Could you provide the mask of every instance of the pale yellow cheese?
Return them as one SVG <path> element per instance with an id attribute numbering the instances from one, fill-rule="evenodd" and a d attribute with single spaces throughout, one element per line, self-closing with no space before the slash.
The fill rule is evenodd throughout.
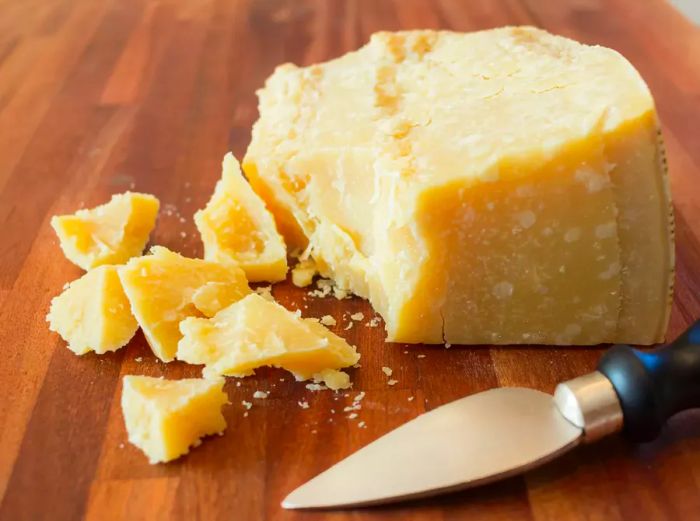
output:
<path id="1" fill-rule="evenodd" d="M 251 282 L 268 281 L 272 282 L 284 280 L 287 272 L 286 249 L 283 238 L 277 231 L 273 217 L 265 207 L 264 203 L 243 177 L 238 162 L 232 154 L 228 152 L 223 161 L 223 173 L 207 206 L 195 214 L 194 219 L 204 244 L 205 259 L 234 261 L 242 268 Z"/>
<path id="2" fill-rule="evenodd" d="M 203 375 L 248 376 L 257 368 L 267 366 L 281 367 L 293 373 L 298 380 L 312 379 L 325 382 L 332 389 L 349 387 L 349 377 L 337 369 L 354 365 L 361 357 L 352 346 L 314 320 L 301 318 L 300 314 L 290 312 L 278 304 L 267 300 L 256 294 L 251 294 L 221 311 L 211 318 L 187 318 L 179 324 L 183 336 L 178 345 L 177 359 L 194 364 L 205 364 Z"/>
<path id="3" fill-rule="evenodd" d="M 594 344 L 612 342 L 647 344 L 662 340 L 666 331 L 673 277 L 673 222 L 659 127 L 652 96 L 639 74 L 621 55 L 607 48 L 586 46 L 530 27 L 511 27 L 466 34 L 426 31 L 374 34 L 366 47 L 327 63 L 303 68 L 281 65 L 258 93 L 260 113 L 243 165 L 248 178 L 273 212 L 290 248 L 307 248 L 322 274 L 370 301 L 385 319 L 389 340 L 402 342 Z"/>
<path id="4" fill-rule="evenodd" d="M 187 317 L 197 317 L 210 316 L 251 292 L 243 271 L 232 263 L 222 263 L 184 257 L 161 246 L 153 246 L 151 254 L 132 259 L 118 271 L 134 315 L 155 355 L 163 361 L 170 361 L 174 358 L 181 335 L 178 328 L 180 321 Z"/>
<path id="5" fill-rule="evenodd" d="M 118 349 L 127 344 L 136 332 L 138 325 L 131 312 L 130 307 L 117 273 L 117 266 L 105 265 L 94 269 L 69 284 L 63 292 L 52 300 L 47 318 L 50 330 L 58 333 L 68 344 L 68 348 L 79 355 L 92 351 L 101 354 Z"/>
<path id="6" fill-rule="evenodd" d="M 144 452 L 152 464 L 170 461 L 189 452 L 190 447 L 200 445 L 202 437 L 214 434 L 222 434 L 227 425 L 221 411 L 222 406 L 229 403 L 223 388 L 224 378 L 168 380 L 144 376 L 126 375 L 123 379 L 123 388 L 121 401 L 122 409 L 129 441 Z"/>
<path id="7" fill-rule="evenodd" d="M 300 261 L 292 270 L 292 281 L 295 286 L 300 287 L 305 287 L 310 285 L 313 281 L 314 277 L 318 274 L 318 270 L 314 261 L 310 258 Z"/>
<path id="8" fill-rule="evenodd" d="M 158 199 L 148 194 L 127 192 L 113 196 L 109 202 L 91 209 L 82 209 L 71 215 L 53 216 L 51 224 L 60 239 L 60 245 L 67 258 L 73 263 L 86 270 L 105 264 L 120 264 L 126 262 L 130 257 L 141 255 L 156 221 L 159 205 Z"/>

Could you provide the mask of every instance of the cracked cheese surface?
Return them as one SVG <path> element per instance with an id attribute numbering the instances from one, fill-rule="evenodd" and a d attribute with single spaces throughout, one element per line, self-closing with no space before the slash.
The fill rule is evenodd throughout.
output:
<path id="1" fill-rule="evenodd" d="M 228 403 L 228 398 L 223 390 L 224 378 L 170 380 L 144 376 L 126 375 L 123 379 L 123 387 L 121 404 L 129 441 L 143 451 L 151 463 L 168 462 L 189 452 L 190 447 L 199 445 L 203 436 L 222 433 L 226 427 L 226 422 L 221 412 L 222 406 Z"/>
<path id="2" fill-rule="evenodd" d="M 195 214 L 194 219 L 203 241 L 206 259 L 215 261 L 222 259 L 233 261 L 243 269 L 249 281 L 253 282 L 266 281 L 275 282 L 285 279 L 287 270 L 286 249 L 283 238 L 277 231 L 273 217 L 265 207 L 264 203 L 243 177 L 238 162 L 231 153 L 227 153 L 223 161 L 223 173 L 207 206 Z"/>
<path id="3" fill-rule="evenodd" d="M 119 269 L 119 276 L 133 312 L 154 354 L 160 359 L 167 362 L 173 360 L 181 337 L 178 327 L 180 321 L 188 317 L 212 316 L 222 309 L 251 292 L 243 271 L 235 265 L 184 257 L 161 246 L 153 246 L 150 254 L 135 258 Z"/>
<path id="4" fill-rule="evenodd" d="M 54 216 L 51 220 L 51 224 L 59 238 L 61 248 L 68 259 L 75 264 L 86 270 L 105 264 L 121 264 L 135 256 L 141 255 L 156 221 L 159 205 L 158 199 L 149 194 L 128 192 L 114 195 L 109 202 L 91 209 L 82 209 L 71 215 Z"/>
<path id="5" fill-rule="evenodd" d="M 648 344 L 664 339 L 673 278 L 673 226 L 663 150 L 653 98 L 639 74 L 621 55 L 607 48 L 586 46 L 530 27 L 510 27 L 466 34 L 426 31 L 375 34 L 364 48 L 326 63 L 302 68 L 287 64 L 278 68 L 259 92 L 261 114 L 242 165 L 252 184 L 273 212 L 290 247 L 307 247 L 321 274 L 371 301 L 386 321 L 389 340 L 402 342 L 586 344 L 617 342 Z"/>
<path id="6" fill-rule="evenodd" d="M 92 351 L 98 354 L 114 351 L 126 345 L 136 332 L 138 325 L 134 317 L 118 276 L 117 266 L 105 265 L 94 269 L 69 284 L 63 292 L 52 300 L 47 318 L 50 330 L 58 333 L 68 344 L 68 348 L 79 355 Z"/>
<path id="7" fill-rule="evenodd" d="M 354 348 L 315 320 L 305 319 L 274 302 L 269 301 L 257 294 L 251 294 L 221 311 L 211 318 L 188 318 L 181 322 L 180 329 L 183 336 L 178 345 L 177 358 L 188 363 L 206 365 L 202 373 L 206 376 L 216 375 L 241 376 L 252 375 L 255 369 L 264 366 L 280 367 L 292 372 L 298 380 L 313 379 L 324 382 L 331 388 L 345 388 L 350 384 L 347 375 L 336 370 L 353 365 L 361 358 Z"/>

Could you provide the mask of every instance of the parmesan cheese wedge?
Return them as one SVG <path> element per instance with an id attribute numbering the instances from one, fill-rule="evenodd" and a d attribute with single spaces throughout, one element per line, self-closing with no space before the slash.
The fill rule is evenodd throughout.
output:
<path id="1" fill-rule="evenodd" d="M 336 285 L 367 298 L 384 317 L 390 341 L 465 344 L 596 344 L 606 342 L 649 344 L 664 339 L 669 313 L 674 270 L 672 213 L 663 148 L 653 98 L 639 74 L 625 58 L 611 49 L 588 46 L 529 27 L 510 27 L 467 34 L 425 31 L 374 34 L 367 46 L 329 62 L 304 68 L 280 65 L 258 94 L 260 112 L 243 165 L 246 175 L 273 212 L 290 248 L 307 248 L 323 276 L 333 278 Z"/>
<path id="2" fill-rule="evenodd" d="M 266 208 L 264 203 L 252 189 L 242 175 L 239 164 L 232 154 L 228 153 L 224 158 L 222 178 L 218 181 L 213 195 L 205 208 L 197 212 L 193 218 L 204 242 L 205 259 L 235 261 L 244 271 L 251 282 L 267 281 L 273 282 L 284 280 L 287 272 L 286 249 L 283 238 L 277 231 L 273 217 Z"/>
<path id="3" fill-rule="evenodd" d="M 122 264 L 132 257 L 141 255 L 156 221 L 159 205 L 158 199 L 148 194 L 127 192 L 122 194 L 114 195 L 109 202 L 91 209 L 82 209 L 71 215 L 54 216 L 51 220 L 51 224 L 59 238 L 61 247 L 68 260 L 86 270 L 105 264 Z"/>
<path id="4" fill-rule="evenodd" d="M 235 265 L 184 257 L 161 246 L 153 246 L 151 254 L 132 259 L 119 270 L 119 276 L 135 317 L 155 355 L 164 362 L 173 361 L 181 335 L 178 328 L 180 321 L 188 317 L 210 316 L 251 292 L 243 271 Z"/>
<path id="5" fill-rule="evenodd" d="M 105 265 L 94 269 L 69 284 L 63 292 L 52 300 L 47 318 L 50 330 L 58 333 L 68 344 L 68 348 L 79 355 L 92 351 L 98 354 L 114 351 L 126 345 L 136 332 L 138 325 L 132 313 L 117 273 L 117 266 Z"/>
<path id="6" fill-rule="evenodd" d="M 348 375 L 337 370 L 356 364 L 360 356 L 352 346 L 314 320 L 302 319 L 298 313 L 293 313 L 276 303 L 267 300 L 256 294 L 251 294 L 222 310 L 210 319 L 198 318 L 187 318 L 180 323 L 180 330 L 183 336 L 178 345 L 177 358 L 188 363 L 205 365 L 203 372 L 204 376 L 221 375 L 241 377 L 253 374 L 255 369 L 264 366 L 281 367 L 293 373 L 297 380 L 313 379 L 317 381 L 323 381 L 332 389 L 349 387 Z"/>
<path id="7" fill-rule="evenodd" d="M 190 447 L 199 445 L 203 436 L 215 434 L 222 434 L 227 425 L 221 411 L 222 406 L 228 403 L 228 398 L 223 390 L 224 378 L 168 380 L 144 376 L 126 375 L 123 379 L 123 387 L 121 403 L 129 441 L 144 452 L 152 464 L 170 461 L 189 452 Z"/>

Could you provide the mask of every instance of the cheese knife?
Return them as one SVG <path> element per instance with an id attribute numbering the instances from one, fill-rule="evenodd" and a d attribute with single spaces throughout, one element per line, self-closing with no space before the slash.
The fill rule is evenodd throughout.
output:
<path id="1" fill-rule="evenodd" d="M 583 443 L 590 443 L 619 432 L 633 442 L 650 441 L 658 435 L 667 419 L 678 412 L 700 406 L 700 320 L 673 343 L 652 351 L 640 351 L 626 345 L 612 346 L 601 359 L 595 372 L 558 384 L 553 395 L 526 388 L 496 388 L 459 399 L 423 414 L 381 437 L 294 490 L 281 503 L 288 509 L 327 509 L 381 504 L 429 496 L 476 486 L 524 472 L 553 459 Z"/>

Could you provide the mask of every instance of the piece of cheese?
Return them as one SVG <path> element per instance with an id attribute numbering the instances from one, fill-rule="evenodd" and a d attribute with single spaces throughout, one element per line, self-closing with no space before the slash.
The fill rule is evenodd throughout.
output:
<path id="1" fill-rule="evenodd" d="M 271 366 L 283 368 L 293 373 L 297 380 L 313 379 L 325 382 L 331 389 L 349 387 L 349 379 L 347 375 L 336 370 L 356 364 L 360 357 L 355 348 L 314 320 L 301 318 L 300 314 L 290 312 L 283 307 L 256 294 L 251 294 L 222 310 L 210 319 L 188 318 L 179 324 L 183 336 L 178 345 L 177 358 L 189 363 L 206 365 L 203 371 L 204 376 L 221 375 L 242 377 L 253 374 L 255 369 L 264 366 Z"/>
<path id="2" fill-rule="evenodd" d="M 283 238 L 277 231 L 273 216 L 266 208 L 264 203 L 252 189 L 241 173 L 239 163 L 232 154 L 228 153 L 224 158 L 222 167 L 223 173 L 207 206 L 195 214 L 194 219 L 204 245 L 205 259 L 216 260 L 226 259 L 234 261 L 244 270 L 249 281 L 253 282 L 266 281 L 275 282 L 285 279 L 287 270 L 286 249 Z"/>
<path id="3" fill-rule="evenodd" d="M 292 270 L 292 281 L 295 286 L 300 287 L 305 287 L 310 285 L 313 281 L 314 277 L 319 273 L 315 263 L 312 258 L 308 258 L 300 261 Z"/>
<path id="4" fill-rule="evenodd" d="M 386 321 L 389 340 L 398 342 L 595 344 L 610 342 L 649 344 L 665 338 L 673 279 L 673 220 L 658 121 L 651 93 L 635 69 L 614 50 L 583 45 L 530 27 L 510 27 L 467 34 L 426 31 L 375 34 L 364 48 L 327 63 L 300 68 L 288 64 L 279 67 L 259 92 L 260 112 L 243 165 L 249 180 L 273 211 L 290 248 L 308 247 L 322 275 L 370 300 Z"/>
<path id="5" fill-rule="evenodd" d="M 223 390 L 224 378 L 168 380 L 144 376 L 126 375 L 123 379 L 123 388 L 121 401 L 122 409 L 129 441 L 145 453 L 151 464 L 170 461 L 189 452 L 190 447 L 200 445 L 202 436 L 222 434 L 227 425 L 221 411 L 223 405 L 229 403 L 228 398 Z"/>
<path id="6" fill-rule="evenodd" d="M 141 255 L 156 221 L 159 205 L 158 199 L 148 194 L 127 192 L 113 196 L 109 202 L 91 209 L 82 209 L 71 215 L 54 216 L 51 220 L 51 224 L 59 238 L 60 245 L 66 257 L 73 263 L 86 270 L 105 264 L 122 264 L 132 257 Z"/>
<path id="7" fill-rule="evenodd" d="M 138 325 L 131 312 L 130 307 L 117 273 L 117 266 L 105 265 L 94 269 L 69 284 L 63 292 L 52 300 L 47 318 L 50 330 L 58 333 L 68 344 L 68 348 L 79 355 L 92 351 L 101 354 L 118 349 L 127 344 L 136 332 Z"/>
<path id="8" fill-rule="evenodd" d="M 222 309 L 251 292 L 243 271 L 232 263 L 221 263 L 184 257 L 161 246 L 153 246 L 151 254 L 132 259 L 124 266 L 119 269 L 119 276 L 135 317 L 155 355 L 165 362 L 173 360 L 181 334 L 178 328 L 180 321 L 187 317 L 212 316 Z"/>

